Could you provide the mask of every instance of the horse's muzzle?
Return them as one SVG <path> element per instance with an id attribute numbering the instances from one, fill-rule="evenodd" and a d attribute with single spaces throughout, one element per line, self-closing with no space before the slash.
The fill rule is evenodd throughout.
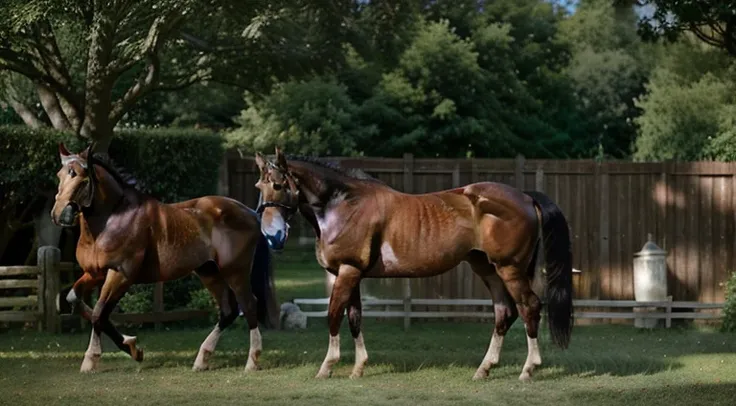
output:
<path id="1" fill-rule="evenodd" d="M 288 236 L 288 232 L 284 232 L 280 230 L 278 230 L 275 235 L 264 235 L 269 246 L 273 251 L 279 251 L 283 250 Z"/>
<path id="2" fill-rule="evenodd" d="M 76 226 L 78 220 L 78 216 L 80 212 L 79 207 L 76 203 L 70 202 L 64 208 L 61 212 L 57 221 L 59 226 L 66 227 L 71 227 Z"/>

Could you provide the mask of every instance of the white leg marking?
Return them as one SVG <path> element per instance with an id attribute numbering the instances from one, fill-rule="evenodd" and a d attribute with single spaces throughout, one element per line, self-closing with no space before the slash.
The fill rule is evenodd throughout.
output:
<path id="1" fill-rule="evenodd" d="M 499 335 L 494 329 L 490 344 L 482 362 L 478 368 L 473 378 L 475 380 L 486 378 L 488 376 L 490 368 L 499 363 L 501 349 L 503 344 L 504 336 Z"/>
<path id="2" fill-rule="evenodd" d="M 339 334 L 334 336 L 330 336 L 329 340 L 329 344 L 328 351 L 324 360 L 316 376 L 318 378 L 326 378 L 330 376 L 332 366 L 339 361 L 340 355 L 340 339 Z"/>
<path id="3" fill-rule="evenodd" d="M 247 363 L 245 369 L 246 372 L 258 370 L 258 359 L 261 353 L 262 349 L 262 338 L 258 327 L 257 327 L 250 330 L 250 346 L 248 358 Z"/>
<path id="4" fill-rule="evenodd" d="M 79 300 L 74 289 L 71 289 L 68 294 L 66 298 L 67 302 L 70 303 L 75 303 L 79 301 Z"/>
<path id="5" fill-rule="evenodd" d="M 134 336 L 121 335 L 123 336 L 123 344 L 128 345 L 131 351 L 131 358 L 137 361 L 142 361 L 142 352 L 136 348 L 137 338 Z M 140 359 L 137 357 L 141 357 Z"/>
<path id="6" fill-rule="evenodd" d="M 92 331 L 87 351 L 85 353 L 84 359 L 80 368 L 80 372 L 96 372 L 98 369 L 99 361 L 101 356 L 102 350 L 101 342 L 100 337 L 93 328 Z"/>
<path id="7" fill-rule="evenodd" d="M 217 324 L 201 345 L 193 366 L 193 371 L 201 371 L 209 369 L 209 360 L 215 349 L 221 335 L 221 330 Z"/>
<path id="8" fill-rule="evenodd" d="M 527 334 L 528 350 L 528 355 L 521 374 L 519 378 L 522 381 L 527 381 L 531 380 L 531 376 L 535 366 L 541 365 L 541 356 L 538 345 L 538 340 L 535 338 L 530 338 Z"/>
<path id="9" fill-rule="evenodd" d="M 350 378 L 357 378 L 362 377 L 365 365 L 368 359 L 368 356 L 364 342 L 362 332 L 360 332 L 358 336 L 354 339 L 355 345 L 355 364 L 352 372 Z"/>

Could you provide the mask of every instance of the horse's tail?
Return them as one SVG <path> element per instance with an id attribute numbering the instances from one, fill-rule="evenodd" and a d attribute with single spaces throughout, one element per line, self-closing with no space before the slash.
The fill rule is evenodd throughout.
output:
<path id="1" fill-rule="evenodd" d="M 277 327 L 278 322 L 273 321 L 276 304 L 273 297 L 274 289 L 272 283 L 273 268 L 272 255 L 265 237 L 261 234 L 259 229 L 259 239 L 257 245 L 251 272 L 251 284 L 253 292 L 257 300 L 257 312 L 259 324 L 267 328 Z"/>
<path id="2" fill-rule="evenodd" d="M 568 347 L 572 331 L 573 321 L 572 245 L 567 221 L 560 208 L 546 195 L 540 192 L 530 191 L 525 193 L 533 198 L 542 215 L 542 240 L 543 244 L 546 274 L 546 286 L 545 293 L 547 304 L 549 328 L 552 341 L 559 347 L 564 349 Z"/>

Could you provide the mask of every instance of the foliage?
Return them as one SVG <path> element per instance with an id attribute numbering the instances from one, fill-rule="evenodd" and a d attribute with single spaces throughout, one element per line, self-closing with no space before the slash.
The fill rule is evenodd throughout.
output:
<path id="1" fill-rule="evenodd" d="M 723 316 L 722 321 L 721 330 L 725 332 L 736 332 L 736 272 L 733 272 L 725 283 L 725 302 L 722 314 Z"/>
<path id="2" fill-rule="evenodd" d="M 201 196 L 216 194 L 218 173 L 224 154 L 222 135 L 207 130 L 173 129 L 131 130 L 120 131 L 115 142 L 110 148 L 109 154 L 118 164 L 122 164 L 128 170 L 141 182 L 145 190 L 160 200 L 166 202 L 174 202 Z"/>
<path id="3" fill-rule="evenodd" d="M 688 31 L 694 34 L 702 41 L 710 45 L 721 48 L 726 51 L 732 56 L 736 56 L 736 5 L 736 1 L 730 0 L 644 0 L 639 2 L 642 6 L 646 6 L 653 10 L 652 14 L 642 17 L 640 31 L 644 38 L 654 40 L 661 38 L 671 41 L 675 41 L 683 31 Z M 625 2 L 630 4 L 630 0 Z"/>
<path id="4" fill-rule="evenodd" d="M 640 114 L 633 100 L 644 91 L 643 85 L 650 73 L 652 61 L 651 52 L 653 46 L 645 44 L 637 37 L 634 10 L 630 7 L 612 7 L 609 0 L 589 0 L 581 2 L 575 14 L 560 23 L 561 36 L 572 45 L 572 58 L 566 72 L 572 80 L 577 100 L 576 104 L 581 111 L 576 125 L 579 136 L 575 146 L 578 155 L 605 158 L 620 158 L 629 156 L 636 136 L 636 128 L 632 120 Z"/>
<path id="5" fill-rule="evenodd" d="M 217 305 L 211 293 L 205 287 L 188 292 L 190 297 L 187 307 L 191 309 L 202 310 L 206 310 L 210 312 L 210 320 L 215 323 L 218 319 L 218 310 Z"/>
<path id="6" fill-rule="evenodd" d="M 31 127 L 49 124 L 58 129 L 69 130 L 98 141 L 97 148 L 103 151 L 108 147 L 116 125 L 146 97 L 157 92 L 181 90 L 196 83 L 212 81 L 234 85 L 253 91 L 265 91 L 276 81 L 307 74 L 340 63 L 340 38 L 345 30 L 344 18 L 350 13 L 351 2 L 325 3 L 305 1 L 155 0 L 94 2 L 90 0 L 8 0 L 0 10 L 0 72 L 13 72 L 24 77 L 21 85 L 32 89 L 42 108 L 43 120 L 30 113 L 34 110 L 27 101 L 28 92 L 19 92 L 15 82 L 3 87 L 4 98 Z"/>
<path id="7" fill-rule="evenodd" d="M 275 145 L 279 145 L 294 154 L 337 155 L 347 156 L 355 153 L 356 140 L 366 140 L 371 134 L 370 126 L 361 126 L 356 115 L 357 107 L 347 93 L 346 87 L 336 82 L 334 78 L 318 77 L 308 81 L 283 83 L 277 86 L 271 94 L 259 100 L 252 95 L 246 95 L 249 107 L 243 111 L 237 120 L 242 127 L 228 135 L 228 146 L 236 147 L 251 153 L 255 151 L 271 151 Z"/>
<path id="8" fill-rule="evenodd" d="M 121 298 L 118 305 L 124 313 L 145 313 L 153 311 L 153 291 L 149 286 L 135 285 Z"/>
<path id="9" fill-rule="evenodd" d="M 729 60 L 721 59 L 722 51 L 709 47 L 703 47 L 696 43 L 684 42 L 667 47 L 668 57 L 664 57 L 653 73 L 646 92 L 636 103 L 642 110 L 641 116 L 635 119 L 640 134 L 636 142 L 635 160 L 684 160 L 721 159 L 728 158 L 731 147 L 728 143 L 732 136 L 733 111 L 736 107 L 734 71 Z"/>

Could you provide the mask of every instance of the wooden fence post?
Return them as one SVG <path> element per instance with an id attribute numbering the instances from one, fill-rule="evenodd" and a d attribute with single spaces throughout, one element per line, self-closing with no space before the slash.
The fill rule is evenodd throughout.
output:
<path id="1" fill-rule="evenodd" d="M 49 246 L 41 246 L 37 252 L 37 262 L 40 272 L 40 283 L 38 295 L 39 301 L 39 309 L 43 318 L 44 329 L 48 332 L 57 333 L 61 332 L 61 316 L 56 307 L 57 299 L 60 292 L 60 266 L 61 252 L 57 247 Z"/>
<path id="2" fill-rule="evenodd" d="M 525 163 L 525 159 L 523 155 L 517 155 L 515 162 L 515 172 L 514 170 L 515 184 L 516 188 L 523 191 L 525 188 L 524 169 Z"/>
<path id="3" fill-rule="evenodd" d="M 414 160 L 413 155 L 409 153 L 405 153 L 403 156 L 404 161 L 403 168 L 403 193 L 413 193 L 413 178 L 414 174 L 413 172 Z M 411 322 L 411 299 L 412 295 L 411 288 L 411 282 L 409 278 L 404 278 L 403 283 L 403 295 L 404 317 L 404 330 L 408 332 Z"/>
<path id="4" fill-rule="evenodd" d="M 226 150 L 223 157 L 223 160 L 220 165 L 218 175 L 217 194 L 223 196 L 230 196 L 229 183 L 229 172 L 228 155 Z"/>

